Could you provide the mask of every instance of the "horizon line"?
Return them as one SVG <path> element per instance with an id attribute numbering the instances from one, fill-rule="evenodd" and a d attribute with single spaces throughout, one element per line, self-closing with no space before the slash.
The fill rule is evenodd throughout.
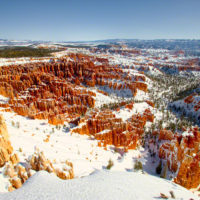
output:
<path id="1" fill-rule="evenodd" d="M 108 41 L 123 40 L 121 41 L 126 40 L 134 40 L 145 41 L 162 40 L 196 40 L 196 41 L 200 40 L 200 38 L 196 39 L 198 38 L 193 39 L 195 38 L 162 38 L 146 39 L 130 38 L 118 38 L 104 39 L 88 40 L 68 40 L 70 41 L 64 40 L 59 40 L 61 41 L 57 40 L 56 41 L 52 40 L 46 40 L 38 39 L 40 40 L 28 39 L 12 39 L 0 38 L 0 40 L 15 41 L 23 42 L 27 41 L 38 42 L 52 42 L 57 43 L 55 42 L 59 43 L 64 42 L 68 43 L 70 42 L 74 43 L 73 42 L 79 43 L 78 42 L 82 43 L 83 42 L 95 42 Z"/>

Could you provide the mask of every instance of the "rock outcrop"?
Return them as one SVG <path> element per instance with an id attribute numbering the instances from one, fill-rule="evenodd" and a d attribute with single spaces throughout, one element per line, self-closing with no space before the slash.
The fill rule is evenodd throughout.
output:
<path id="1" fill-rule="evenodd" d="M 121 118 L 116 118 L 115 114 L 110 110 L 106 110 L 99 112 L 100 111 L 95 111 L 91 112 L 89 116 L 86 116 L 84 121 L 82 125 L 80 123 L 80 128 L 76 128 L 72 131 L 80 134 L 84 134 L 91 135 L 95 137 L 95 139 L 99 140 L 99 146 L 115 145 L 117 147 L 122 147 L 126 149 L 135 149 L 144 131 L 144 129 L 143 129 L 145 125 L 147 120 L 152 122 L 154 118 L 149 109 L 144 111 L 143 115 L 139 115 L 141 114 L 133 115 L 131 118 L 124 122 Z"/>
<path id="2" fill-rule="evenodd" d="M 13 148 L 10 142 L 9 137 L 7 130 L 7 127 L 5 123 L 4 119 L 2 115 L 0 115 L 0 167 L 4 166 L 6 162 L 10 161 L 14 164 L 18 162 L 19 160 L 18 155 L 14 153 L 13 152 Z"/>
<path id="3" fill-rule="evenodd" d="M 200 139 L 200 132 L 198 128 L 194 128 L 190 130 L 189 130 L 187 135 L 180 135 L 174 134 L 173 137 L 171 132 L 167 132 L 166 136 L 159 137 L 161 138 L 159 139 L 168 140 L 168 141 L 163 143 L 160 148 L 159 153 L 160 158 L 163 159 L 167 160 L 169 168 L 171 171 L 176 172 L 177 175 L 174 181 L 179 184 L 189 189 L 192 188 L 196 188 L 199 186 L 200 182 L 200 164 L 199 166 L 200 160 L 200 153 L 199 149 Z"/>
<path id="4" fill-rule="evenodd" d="M 25 167 L 20 164 L 19 163 L 14 165 L 11 163 L 7 163 L 4 171 L 4 175 L 9 177 L 9 182 L 10 180 L 11 186 L 10 185 L 9 189 L 11 192 L 12 190 L 20 188 L 22 185 L 31 175 L 30 169 L 25 168 Z"/>
<path id="5" fill-rule="evenodd" d="M 145 77 L 141 75 L 130 76 L 121 69 L 120 67 L 109 65 L 106 59 L 97 58 L 80 54 L 71 54 L 66 58 L 60 58 L 59 60 L 48 63 L 30 63 L 22 65 L 4 66 L 0 68 L 0 94 L 10 98 L 8 104 L 0 104 L 2 107 L 11 109 L 19 115 L 26 116 L 35 119 L 48 119 L 50 123 L 55 125 L 59 124 L 63 124 L 64 121 L 71 118 L 71 115 L 75 113 L 81 115 L 85 114 L 88 108 L 93 108 L 95 104 L 95 93 L 88 90 L 87 87 L 104 86 L 113 90 L 129 90 L 131 95 L 135 96 L 138 89 L 147 92 L 147 85 L 145 82 Z M 105 95 L 109 95 L 105 91 L 97 90 Z M 101 65 L 94 65 L 96 61 L 101 63 Z M 114 82 L 111 80 L 117 80 Z"/>
<path id="6" fill-rule="evenodd" d="M 44 170 L 50 173 L 54 173 L 55 174 L 60 178 L 64 180 L 68 179 L 72 179 L 74 178 L 73 165 L 72 163 L 67 161 L 63 163 L 62 164 L 61 168 L 54 167 L 51 161 L 45 158 L 44 153 L 37 150 L 29 159 L 28 162 L 30 166 L 30 168 L 36 171 Z"/>
<path id="7" fill-rule="evenodd" d="M 8 177 L 9 177 L 10 184 L 9 191 L 12 191 L 21 187 L 23 183 L 25 183 L 28 178 L 32 176 L 33 172 L 36 171 L 44 170 L 50 173 L 53 173 L 60 178 L 64 180 L 74 178 L 73 166 L 71 162 L 66 161 L 65 163 L 61 163 L 60 168 L 56 167 L 54 167 L 50 160 L 46 159 L 46 158 L 43 153 L 38 150 L 36 150 L 34 154 L 29 158 L 27 164 L 26 162 L 26 167 L 19 163 L 14 163 L 8 162 L 5 167 L 4 171 L 4 175 Z"/>

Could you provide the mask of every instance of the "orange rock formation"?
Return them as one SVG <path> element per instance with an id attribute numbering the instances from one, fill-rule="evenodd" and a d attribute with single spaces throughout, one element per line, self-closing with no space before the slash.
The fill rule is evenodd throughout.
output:
<path id="1" fill-rule="evenodd" d="M 13 148 L 9 140 L 9 136 L 7 131 L 7 127 L 5 123 L 4 119 L 2 115 L 0 115 L 0 167 L 4 166 L 6 162 L 10 161 L 14 164 L 18 162 L 19 160 L 18 155 L 13 153 Z"/>
<path id="2" fill-rule="evenodd" d="M 137 145 L 138 141 L 142 135 L 144 131 L 143 129 L 145 125 L 147 120 L 152 121 L 154 117 L 153 116 L 150 111 L 151 110 L 146 110 L 142 115 L 136 114 L 138 115 L 133 115 L 130 119 L 125 122 L 120 118 L 116 118 L 115 114 L 113 114 L 111 110 L 104 110 L 106 111 L 96 112 L 91 112 L 89 117 L 88 115 L 87 118 L 86 122 L 79 128 L 74 129 L 73 132 L 79 132 L 77 133 L 82 134 L 93 135 L 98 141 L 99 139 L 99 146 L 114 145 L 117 147 L 123 147 L 126 149 L 135 149 Z"/>
<path id="3" fill-rule="evenodd" d="M 160 158 L 165 159 L 167 160 L 168 164 L 170 170 L 177 173 L 177 176 L 174 181 L 179 184 L 189 189 L 192 188 L 197 188 L 200 183 L 200 165 L 199 167 L 200 159 L 200 153 L 199 149 L 200 137 L 200 132 L 198 128 L 192 128 L 194 129 L 190 130 L 188 135 L 184 136 L 178 136 L 176 133 L 173 137 L 171 133 L 164 137 L 159 137 L 163 139 L 167 139 L 171 140 L 170 142 L 166 142 L 162 144 L 160 148 L 159 153 Z"/>
<path id="4" fill-rule="evenodd" d="M 88 108 L 93 108 L 95 104 L 94 96 L 97 94 L 87 90 L 87 87 L 100 86 L 106 86 L 115 90 L 128 89 L 132 92 L 133 96 L 135 96 L 138 88 L 139 89 L 147 92 L 147 86 L 144 76 L 139 76 L 131 77 L 124 73 L 122 69 L 116 66 L 109 65 L 106 59 L 103 59 L 91 57 L 80 54 L 71 54 L 66 58 L 62 58 L 59 60 L 48 63 L 31 63 L 22 65 L 4 66 L 0 68 L 0 94 L 10 98 L 8 104 L 1 104 L 0 106 L 11 109 L 20 115 L 29 117 L 35 119 L 48 119 L 49 123 L 56 125 L 61 124 L 68 118 L 71 118 L 71 115 L 75 113 L 80 115 L 85 114 Z M 95 61 L 101 62 L 103 65 L 94 65 Z M 111 81 L 115 79 L 115 84 Z M 100 92 L 106 95 L 108 93 Z M 120 83 L 116 82 L 120 79 Z"/>

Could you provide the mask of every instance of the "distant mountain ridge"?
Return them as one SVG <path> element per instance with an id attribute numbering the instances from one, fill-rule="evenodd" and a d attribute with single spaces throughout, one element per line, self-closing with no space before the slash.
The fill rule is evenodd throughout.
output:
<path id="1" fill-rule="evenodd" d="M 196 55 L 196 56 L 200 56 L 200 40 L 192 39 L 160 39 L 150 40 L 130 39 L 110 39 L 104 40 L 84 41 L 59 41 L 55 42 L 51 41 L 45 41 L 41 40 L 37 41 L 33 40 L 25 40 L 19 41 L 21 40 L 16 40 L 0 39 L 0 47 L 9 46 L 28 46 L 42 44 L 50 44 L 67 45 L 71 45 L 75 44 L 84 45 L 86 44 L 90 46 L 96 46 L 100 44 L 108 44 L 119 45 L 124 44 L 128 46 L 129 47 L 143 49 L 158 49 L 177 50 L 181 50 L 190 51 L 188 52 L 194 54 L 194 50 Z"/>

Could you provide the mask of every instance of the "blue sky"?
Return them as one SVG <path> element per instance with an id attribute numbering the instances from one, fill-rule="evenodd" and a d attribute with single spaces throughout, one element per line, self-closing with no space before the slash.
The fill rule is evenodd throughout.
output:
<path id="1" fill-rule="evenodd" d="M 200 0 L 69 0 L 0 0 L 0 38 L 9 39 L 15 39 L 20 40 L 24 39 L 41 40 L 64 41 L 76 41 L 123 38 L 144 39 L 157 39 L 164 38 L 177 39 L 181 38 L 200 39 Z"/>

